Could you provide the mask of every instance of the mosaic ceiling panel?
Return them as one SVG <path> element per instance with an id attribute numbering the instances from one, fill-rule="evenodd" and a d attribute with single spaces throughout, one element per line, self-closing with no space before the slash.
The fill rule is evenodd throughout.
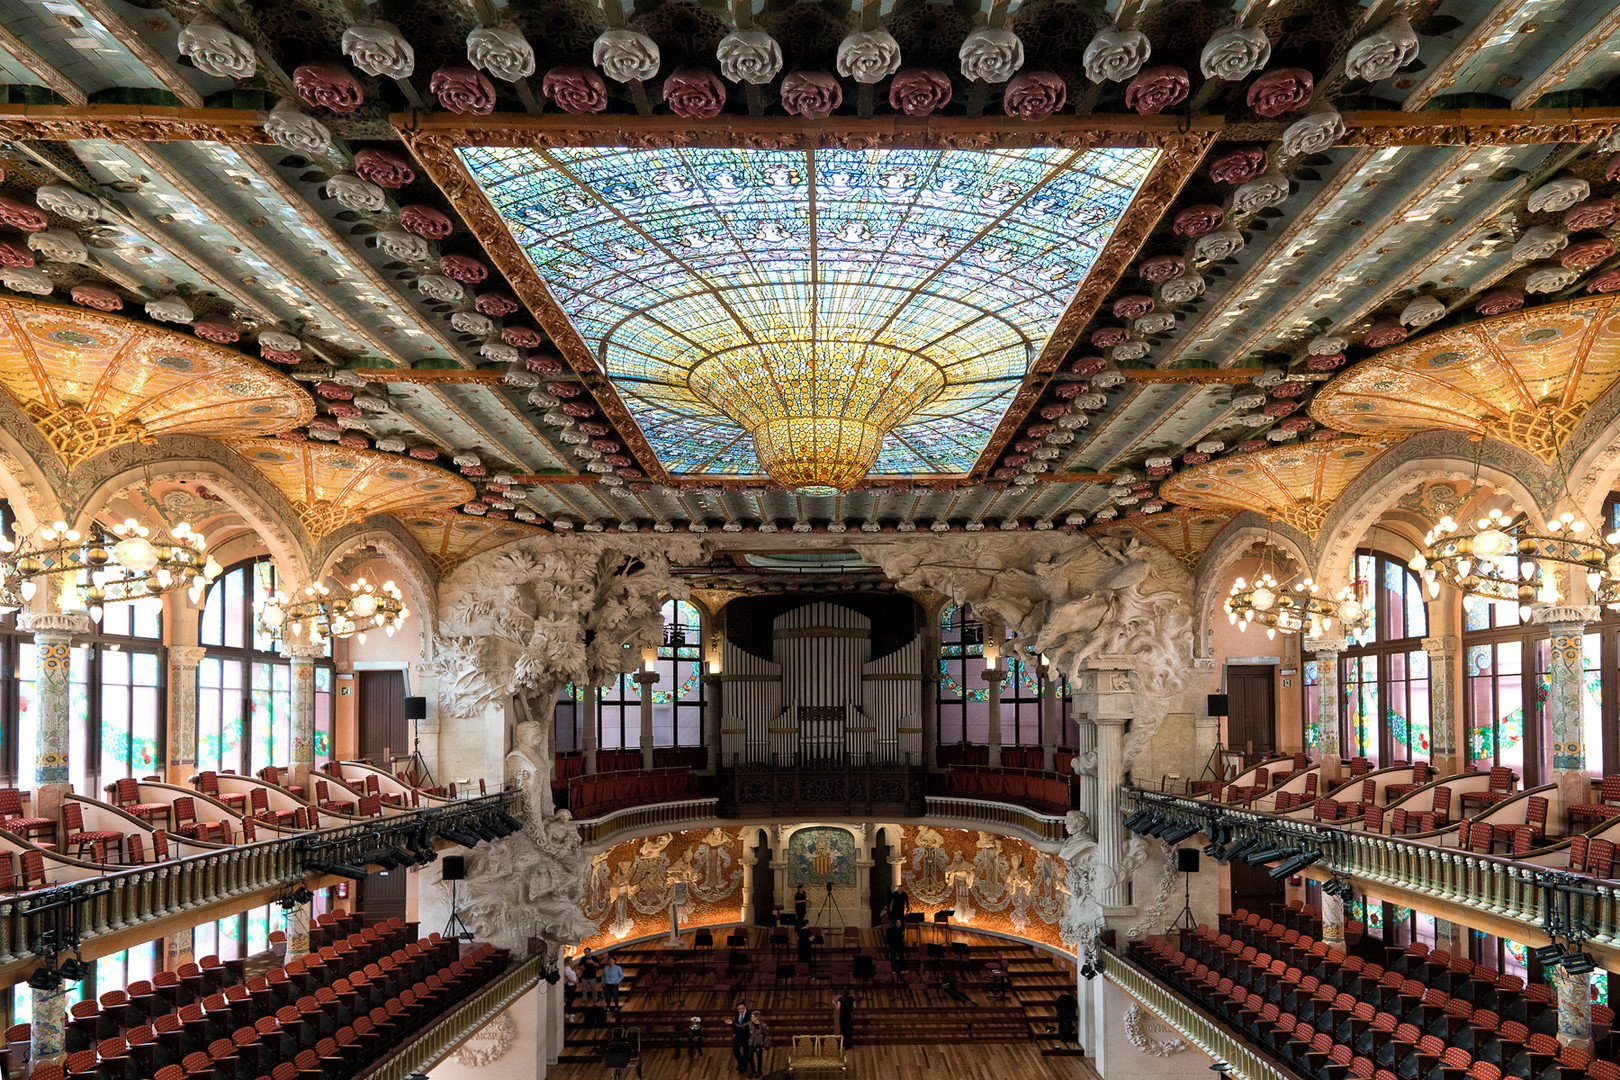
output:
<path id="1" fill-rule="evenodd" d="M 313 402 L 288 378 L 234 351 L 197 339 L 95 311 L 6 298 L 0 301 L 0 386 L 34 421 L 70 467 L 111 446 L 161 434 L 188 434 L 218 437 L 272 434 L 308 422 L 314 414 Z"/>
<path id="2" fill-rule="evenodd" d="M 743 425 L 802 406 L 803 395 L 830 392 L 863 411 L 903 393 L 917 405 L 884 442 L 874 474 L 961 474 L 971 467 L 1021 380 L 1157 157 L 1148 150 L 813 151 L 468 148 L 462 158 L 629 405 L 663 464 L 673 472 L 756 476 L 761 470 Z M 745 377 L 761 367 L 780 374 L 763 387 Z M 817 368 L 839 370 L 837 378 L 812 377 Z"/>
<path id="3" fill-rule="evenodd" d="M 1442 428 L 1472 432 L 1485 431 L 1551 461 L 1588 407 L 1620 377 L 1620 313 L 1615 312 L 1615 296 L 1579 299 L 1480 320 L 1387 348 L 1335 378 L 1315 397 L 1311 413 L 1322 423 L 1342 430 L 1374 434 Z"/>
<path id="4" fill-rule="evenodd" d="M 375 514 L 448 510 L 473 498 L 474 486 L 455 474 L 410 458 L 319 443 L 250 438 L 234 448 L 273 483 L 293 505 L 306 529 L 316 540 L 345 525 Z"/>
<path id="5" fill-rule="evenodd" d="M 543 532 L 539 528 L 512 521 L 495 520 L 451 513 L 415 513 L 402 516 L 401 521 L 441 574 L 462 560 L 506 543 Z"/>
<path id="6" fill-rule="evenodd" d="M 1184 507 L 1165 513 L 1091 527 L 1091 532 L 1119 538 L 1143 540 L 1160 545 L 1190 569 L 1195 567 L 1217 535 L 1234 516 L 1231 511 L 1213 511 Z"/>

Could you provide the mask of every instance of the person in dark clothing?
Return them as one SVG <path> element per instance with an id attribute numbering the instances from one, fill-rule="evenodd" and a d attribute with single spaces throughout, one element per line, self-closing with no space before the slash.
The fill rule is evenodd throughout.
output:
<path id="1" fill-rule="evenodd" d="M 1078 1003 L 1074 994 L 1064 993 L 1056 998 L 1056 1011 L 1058 1026 L 1058 1037 L 1061 1042 L 1069 1043 L 1077 1041 L 1078 1013 Z"/>
<path id="2" fill-rule="evenodd" d="M 745 1001 L 738 1001 L 731 1023 L 733 1038 L 733 1055 L 736 1062 L 738 1073 L 746 1073 L 751 1059 L 751 1033 L 752 1013 L 747 1007 Z"/>
<path id="3" fill-rule="evenodd" d="M 837 999 L 838 1019 L 839 1030 L 846 1050 L 852 1045 L 854 1032 L 854 1011 L 855 999 L 846 989 L 844 994 Z"/>
<path id="4" fill-rule="evenodd" d="M 884 935 L 890 961 L 897 970 L 903 965 L 905 948 L 904 937 L 904 924 L 898 921 L 890 921 L 885 930 Z"/>
<path id="5" fill-rule="evenodd" d="M 802 927 L 807 924 L 807 895 L 804 887 L 801 883 L 796 886 L 796 891 L 794 895 L 794 907 L 797 926 Z"/>
<path id="6" fill-rule="evenodd" d="M 801 927 L 797 933 L 797 958 L 799 963 L 813 966 L 813 959 L 812 938 L 807 928 Z"/>
<path id="7" fill-rule="evenodd" d="M 702 1021 L 701 1016 L 695 1015 L 691 1017 L 691 1021 L 688 1031 L 688 1043 L 689 1059 L 702 1055 L 703 1047 Z"/>
<path id="8" fill-rule="evenodd" d="M 888 907 L 890 918 L 894 921 L 903 924 L 905 915 L 909 910 L 909 897 L 904 889 L 898 889 L 890 894 Z"/>

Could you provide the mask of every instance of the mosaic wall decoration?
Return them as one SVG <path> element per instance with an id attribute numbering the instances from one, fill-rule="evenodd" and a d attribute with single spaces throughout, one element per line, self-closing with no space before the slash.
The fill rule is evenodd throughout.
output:
<path id="1" fill-rule="evenodd" d="M 922 826 L 903 826 L 902 883 L 910 898 L 910 911 L 924 911 L 931 922 L 935 911 L 952 910 L 951 924 L 1022 937 L 1065 949 L 1057 925 L 1068 903 L 1067 870 L 1057 855 L 1043 852 L 1016 838 L 982 831 Z"/>
<path id="2" fill-rule="evenodd" d="M 744 844 L 757 842 L 758 826 L 733 829 L 688 830 L 621 842 L 593 856 L 582 907 L 586 917 L 600 928 L 600 934 L 583 943 L 598 948 L 618 940 L 668 931 L 670 902 L 678 882 L 687 884 L 687 903 L 679 910 L 682 926 L 708 926 L 739 922 L 742 918 L 742 892 L 745 872 L 742 862 Z"/>
<path id="3" fill-rule="evenodd" d="M 663 464 L 673 472 L 758 475 L 762 468 L 744 428 L 803 407 L 805 394 L 834 394 L 863 414 L 894 410 L 898 396 L 910 410 L 884 441 L 872 471 L 879 474 L 958 474 L 970 469 L 1026 372 L 1156 160 L 1157 150 L 1004 149 L 995 151 L 546 148 L 477 147 L 460 151 L 465 164 L 615 384 Z M 774 380 L 749 379 L 755 369 L 773 370 Z"/>
<path id="4" fill-rule="evenodd" d="M 787 864 L 788 884 L 790 888 L 800 884 L 810 887 L 821 887 L 829 883 L 835 886 L 855 886 L 858 856 L 853 835 L 845 829 L 829 827 L 815 827 L 795 831 L 789 838 Z"/>
<path id="5" fill-rule="evenodd" d="M 495 520 L 450 512 L 408 514 L 400 518 L 401 522 L 427 555 L 435 570 L 442 576 L 464 559 L 509 542 L 543 532 L 538 527 L 514 521 Z"/>
<path id="6" fill-rule="evenodd" d="M 1532 308 L 1450 328 L 1384 350 L 1333 379 L 1314 399 L 1310 412 L 1323 425 L 1342 430 L 1375 434 L 1441 429 L 1486 433 L 1519 446 L 1550 462 L 1590 405 L 1620 377 L 1620 315 L 1615 312 L 1616 297 L 1610 294 Z"/>
<path id="7" fill-rule="evenodd" d="M 294 506 L 303 525 L 316 540 L 349 523 L 376 514 L 446 510 L 473 499 L 475 489 L 466 479 L 442 469 L 408 457 L 310 442 L 294 442 L 270 439 L 251 439 L 235 445 L 235 449 L 278 488 Z"/>
<path id="8" fill-rule="evenodd" d="M 27 412 L 70 468 L 107 448 L 163 434 L 241 437 L 279 432 L 308 422 L 314 416 L 314 402 L 291 379 L 239 353 L 196 338 L 91 310 L 6 298 L 0 300 L 0 387 Z"/>

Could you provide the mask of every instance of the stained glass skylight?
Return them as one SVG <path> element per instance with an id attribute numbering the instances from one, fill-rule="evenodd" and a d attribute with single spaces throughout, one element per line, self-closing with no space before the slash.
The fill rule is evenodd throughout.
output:
<path id="1" fill-rule="evenodd" d="M 989 151 L 514 148 L 463 148 L 464 162 L 614 384 L 665 467 L 677 474 L 760 475 L 762 455 L 780 457 L 782 439 L 818 442 L 824 455 L 868 455 L 859 468 L 877 475 L 950 475 L 968 471 L 1157 157 L 1157 150 L 1024 148 Z M 833 437 L 816 427 L 829 414 L 862 428 Z"/>

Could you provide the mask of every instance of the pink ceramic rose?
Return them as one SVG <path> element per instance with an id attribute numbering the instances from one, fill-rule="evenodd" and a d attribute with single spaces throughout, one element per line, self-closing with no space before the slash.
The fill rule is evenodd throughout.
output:
<path id="1" fill-rule="evenodd" d="M 261 346 L 261 357 L 268 361 L 290 366 L 300 363 L 302 359 L 301 352 L 294 350 L 279 350 Z"/>
<path id="2" fill-rule="evenodd" d="M 400 226 L 406 231 L 433 240 L 443 239 L 453 231 L 453 224 L 447 216 L 438 210 L 425 206 L 413 204 L 401 208 L 399 216 Z"/>
<path id="3" fill-rule="evenodd" d="M 418 446 L 410 448 L 407 452 L 410 457 L 414 459 L 428 461 L 436 460 L 438 456 L 438 451 L 432 448 Z"/>
<path id="4" fill-rule="evenodd" d="M 556 375 L 562 372 L 563 366 L 560 360 L 554 356 L 544 355 L 529 356 L 525 366 L 532 372 L 543 375 Z"/>
<path id="5" fill-rule="evenodd" d="M 1067 400 L 1072 399 L 1088 392 L 1090 386 L 1084 382 L 1067 382 L 1058 384 L 1054 392 L 1057 397 Z"/>
<path id="6" fill-rule="evenodd" d="M 518 310 L 519 306 L 515 299 L 505 293 L 497 292 L 490 292 L 478 295 L 475 300 L 475 307 L 478 312 L 491 317 L 501 317 Z"/>
<path id="7" fill-rule="evenodd" d="M 283 440 L 297 442 L 304 442 L 308 440 L 308 436 L 304 431 L 296 430 L 279 432 L 276 437 Z"/>
<path id="8" fill-rule="evenodd" d="M 594 415 L 595 409 L 587 403 L 570 401 L 563 406 L 565 414 L 580 419 L 586 419 Z"/>
<path id="9" fill-rule="evenodd" d="M 1298 407 L 1298 403 L 1288 400 L 1276 400 L 1266 404 L 1261 411 L 1265 416 L 1280 417 L 1285 416 L 1294 411 Z"/>
<path id="10" fill-rule="evenodd" d="M 1282 399 L 1299 398 L 1305 391 L 1305 385 L 1302 381 L 1289 380 L 1279 383 L 1272 387 L 1269 393 L 1273 398 Z"/>
<path id="11" fill-rule="evenodd" d="M 1139 265 L 1138 274 L 1145 280 L 1157 283 L 1180 277 L 1185 273 L 1185 261 L 1180 255 L 1164 254 L 1147 258 Z"/>
<path id="12" fill-rule="evenodd" d="M 577 115 L 600 113 L 606 109 L 608 102 L 605 82 L 595 70 L 586 66 L 560 65 L 550 69 L 544 77 L 542 84 L 543 93 L 566 113 Z"/>
<path id="13" fill-rule="evenodd" d="M 1267 441 L 1260 439 L 1242 441 L 1236 448 L 1239 452 L 1248 453 L 1253 453 L 1267 448 Z"/>
<path id="14" fill-rule="evenodd" d="M 948 76 L 941 70 L 934 68 L 902 68 L 893 78 L 890 87 L 889 98 L 891 106 L 912 117 L 925 117 L 950 103 L 952 96 L 952 85 Z"/>
<path id="15" fill-rule="evenodd" d="M 1563 221 L 1565 227 L 1572 231 L 1604 228 L 1613 223 L 1620 214 L 1620 205 L 1610 198 L 1591 198 L 1578 203 L 1566 212 Z"/>
<path id="16" fill-rule="evenodd" d="M 1155 65 L 1141 70 L 1127 85 L 1125 93 L 1125 104 L 1142 116 L 1157 114 L 1165 109 L 1179 104 L 1187 98 L 1190 87 L 1189 74 L 1182 68 L 1172 65 Z"/>
<path id="17" fill-rule="evenodd" d="M 1614 254 L 1616 249 L 1612 241 L 1604 237 L 1595 237 L 1572 244 L 1563 251 L 1560 258 L 1561 265 L 1567 268 L 1580 269 L 1588 269 L 1599 264 Z"/>
<path id="18" fill-rule="evenodd" d="M 436 70 L 430 78 L 430 90 L 439 100 L 441 107 L 451 112 L 466 115 L 488 115 L 493 112 L 496 101 L 494 85 L 485 75 L 467 64 L 450 64 Z"/>
<path id="19" fill-rule="evenodd" d="M 1128 340 L 1129 335 L 1125 329 L 1117 327 L 1103 327 L 1094 331 L 1091 336 L 1091 342 L 1095 347 L 1103 349 L 1114 347 Z"/>
<path id="20" fill-rule="evenodd" d="M 783 78 L 780 90 L 780 98 L 783 107 L 789 114 L 815 120 L 825 119 L 842 104 L 842 87 L 834 76 L 824 71 L 795 71 Z"/>
<path id="21" fill-rule="evenodd" d="M 48 223 L 47 217 L 43 212 L 36 208 L 9 198 L 0 197 L 0 223 L 27 232 L 36 232 L 44 229 Z"/>
<path id="22" fill-rule="evenodd" d="M 1050 71 L 1026 71 L 1013 77 L 1007 84 L 1003 97 L 1003 106 L 1007 116 L 1015 116 L 1022 120 L 1034 122 L 1044 121 L 1063 108 L 1066 101 L 1066 86 L 1062 78 Z"/>
<path id="23" fill-rule="evenodd" d="M 240 334 L 231 324 L 218 321 L 202 320 L 193 324 L 193 331 L 197 336 L 209 341 L 221 344 L 231 344 L 239 340 Z"/>
<path id="24" fill-rule="evenodd" d="M 1604 293 L 1620 291 L 1620 269 L 1608 271 L 1593 278 L 1586 287 L 1587 293 Z"/>
<path id="25" fill-rule="evenodd" d="M 1282 430 L 1292 432 L 1301 432 L 1310 429 L 1314 422 L 1307 417 L 1289 417 L 1281 422 L 1279 426 Z"/>
<path id="26" fill-rule="evenodd" d="M 1026 429 L 1026 434 L 1030 437 L 1036 439 L 1042 439 L 1051 434 L 1055 429 L 1054 425 L 1050 424 L 1039 424 L 1033 425 Z"/>
<path id="27" fill-rule="evenodd" d="M 1134 294 L 1119 298 L 1115 302 L 1112 309 L 1115 316 L 1123 319 L 1132 319 L 1141 317 L 1151 313 L 1154 309 L 1154 300 L 1148 296 Z"/>
<path id="28" fill-rule="evenodd" d="M 357 152 L 355 159 L 355 171 L 361 178 L 388 189 L 397 189 L 414 181 L 416 175 L 408 162 L 399 155 L 387 150 L 368 148 Z"/>
<path id="29" fill-rule="evenodd" d="M 1309 437 L 1311 441 L 1329 441 L 1338 437 L 1340 432 L 1334 429 L 1320 428 L 1311 433 Z"/>
<path id="30" fill-rule="evenodd" d="M 1212 455 L 1206 452 L 1198 451 L 1188 451 L 1183 456 L 1183 462 L 1187 465 L 1194 465 L 1206 463 L 1211 459 Z"/>
<path id="31" fill-rule="evenodd" d="M 120 311 L 124 307 L 122 298 L 117 292 L 101 286 L 85 283 L 73 287 L 70 294 L 72 300 L 80 305 L 106 312 Z"/>
<path id="32" fill-rule="evenodd" d="M 464 284 L 477 284 L 487 279 L 489 272 L 487 267 L 480 261 L 463 255 L 444 255 L 439 262 L 440 273 Z"/>
<path id="33" fill-rule="evenodd" d="M 1173 221 L 1173 232 L 1178 235 L 1194 238 L 1201 237 L 1218 228 L 1224 223 L 1224 213 L 1221 207 L 1211 204 L 1200 204 L 1183 209 L 1177 213 Z"/>
<path id="34" fill-rule="evenodd" d="M 1265 72 L 1251 84 L 1246 97 L 1247 104 L 1261 117 L 1274 118 L 1301 108 L 1310 101 L 1314 83 L 1312 72 L 1302 68 L 1290 68 Z"/>
<path id="35" fill-rule="evenodd" d="M 1108 366 L 1105 358 L 1088 356 L 1076 359 L 1071 366 L 1071 372 L 1082 375 L 1093 375 L 1104 370 Z"/>
<path id="36" fill-rule="evenodd" d="M 1502 289 L 1489 292 L 1474 305 L 1476 313 L 1484 315 L 1495 315 L 1517 310 L 1524 306 L 1524 298 L 1521 293 L 1511 290 Z"/>
<path id="37" fill-rule="evenodd" d="M 519 326 L 510 326 L 502 328 L 501 337 L 506 344 L 521 348 L 536 348 L 543 344 L 545 338 L 538 331 L 529 327 Z"/>
<path id="38" fill-rule="evenodd" d="M 565 382 L 551 382 L 546 385 L 546 389 L 552 396 L 565 399 L 577 397 L 581 392 L 581 387 L 577 384 Z"/>
<path id="39" fill-rule="evenodd" d="M 358 81 L 346 67 L 332 62 L 313 62 L 298 67 L 293 74 L 293 85 L 300 98 L 308 105 L 327 108 L 341 114 L 353 113 L 364 100 L 364 93 Z"/>
<path id="40" fill-rule="evenodd" d="M 371 442 L 360 432 L 351 430 L 343 433 L 338 440 L 338 445 L 352 449 L 369 449 Z"/>
<path id="41" fill-rule="evenodd" d="M 718 116 L 724 107 L 726 96 L 725 88 L 716 74 L 700 68 L 681 68 L 672 73 L 664 82 L 662 95 L 665 102 L 676 115 L 688 119 L 708 119 Z"/>
<path id="42" fill-rule="evenodd" d="M 1308 357 L 1306 365 L 1308 371 L 1322 372 L 1335 370 L 1344 363 L 1347 356 L 1343 353 L 1333 353 L 1331 354 L 1315 354 Z"/>
<path id="43" fill-rule="evenodd" d="M 1041 417 L 1050 420 L 1055 420 L 1068 414 L 1071 410 L 1071 406 L 1063 403 L 1054 403 L 1041 407 Z"/>
<path id="44" fill-rule="evenodd" d="M 9 240 L 0 240 L 0 266 L 7 267 L 31 267 L 35 265 L 35 258 L 31 251 Z"/>
<path id="45" fill-rule="evenodd" d="M 1209 171 L 1210 178 L 1216 182 L 1238 185 L 1246 183 L 1262 173 L 1267 165 L 1267 156 L 1264 148 L 1257 146 L 1245 146 L 1226 151 L 1212 161 Z"/>
<path id="46" fill-rule="evenodd" d="M 1404 341 L 1408 333 L 1404 325 L 1393 319 L 1382 319 L 1375 322 L 1364 336 L 1363 343 L 1370 348 L 1382 348 Z"/>

